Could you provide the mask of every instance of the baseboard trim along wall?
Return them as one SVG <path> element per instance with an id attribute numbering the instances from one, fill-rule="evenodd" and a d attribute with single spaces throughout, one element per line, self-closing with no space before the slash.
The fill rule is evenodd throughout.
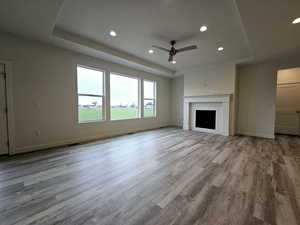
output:
<path id="1" fill-rule="evenodd" d="M 40 150 L 44 150 L 52 148 L 64 147 L 69 145 L 76 144 L 81 144 L 94 141 L 97 141 L 110 138 L 117 137 L 125 135 L 132 133 L 136 133 L 140 132 L 153 130 L 168 127 L 172 127 L 169 125 L 164 125 L 162 126 L 144 129 L 132 129 L 124 131 L 118 132 L 113 132 L 95 136 L 90 137 L 76 138 L 58 142 L 45 144 L 27 146 L 23 147 L 16 147 L 14 151 L 10 153 L 10 155 L 14 155 L 19 154 L 32 152 Z"/>
<path id="2" fill-rule="evenodd" d="M 275 135 L 273 134 L 268 134 L 256 132 L 246 131 L 238 131 L 238 135 L 243 135 L 248 136 L 259 137 L 271 139 L 275 139 Z"/>
<path id="3" fill-rule="evenodd" d="M 133 133 L 147 131 L 153 130 L 166 127 L 176 127 L 182 129 L 182 126 L 174 125 L 162 125 L 164 126 L 155 127 L 144 129 L 131 129 L 124 131 L 107 133 L 105 134 L 94 136 L 80 138 L 76 138 L 58 142 L 45 144 L 35 145 L 20 147 L 16 147 L 14 151 L 9 154 L 13 155 L 31 152 L 53 148 L 62 147 L 73 144 L 78 144 L 95 141 L 101 140 L 109 138 L 117 137 L 129 134 L 129 133 Z M 272 139 L 276 138 L 274 134 L 268 134 L 255 132 L 247 131 L 240 131 L 239 130 L 238 135 L 252 136 L 256 137 L 260 137 L 265 138 Z"/>

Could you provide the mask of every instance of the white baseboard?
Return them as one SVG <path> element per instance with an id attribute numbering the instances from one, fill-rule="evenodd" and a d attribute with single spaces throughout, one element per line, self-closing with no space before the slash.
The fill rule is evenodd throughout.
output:
<path id="1" fill-rule="evenodd" d="M 183 123 L 178 123 L 177 121 L 173 121 L 172 123 L 171 121 L 171 126 L 179 127 L 183 127 Z"/>
<path id="2" fill-rule="evenodd" d="M 115 137 L 128 134 L 129 133 L 140 132 L 157 129 L 170 126 L 171 125 L 164 125 L 162 126 L 155 127 L 144 129 L 132 129 L 124 131 L 112 132 L 100 135 L 93 136 L 87 137 L 83 137 L 66 140 L 50 143 L 45 144 L 33 145 L 21 147 L 16 147 L 13 152 L 9 155 L 13 155 L 17 154 L 31 152 L 46 149 L 65 146 L 78 143 L 83 143 L 87 142 L 100 140 L 103 139 Z"/>
<path id="3" fill-rule="evenodd" d="M 238 134 L 241 135 L 252 136 L 256 137 L 260 137 L 264 138 L 273 139 L 275 138 L 275 135 L 273 134 L 269 134 L 257 132 L 245 131 L 240 131 L 239 129 Z"/>
<path id="4" fill-rule="evenodd" d="M 65 146 L 77 143 L 81 143 L 99 140 L 118 136 L 125 135 L 128 133 L 136 132 L 140 132 L 150 130 L 157 129 L 163 127 L 174 126 L 179 127 L 181 127 L 176 124 L 172 125 L 166 125 L 144 129 L 135 129 L 123 131 L 107 133 L 105 134 L 87 137 L 76 138 L 67 140 L 50 143 L 45 144 L 33 145 L 15 148 L 15 151 L 11 153 L 11 155 L 23 153 L 52 148 Z M 271 139 L 275 139 L 275 135 L 266 134 L 262 133 L 245 131 L 239 131 L 238 134 L 242 135 L 260 137 Z"/>

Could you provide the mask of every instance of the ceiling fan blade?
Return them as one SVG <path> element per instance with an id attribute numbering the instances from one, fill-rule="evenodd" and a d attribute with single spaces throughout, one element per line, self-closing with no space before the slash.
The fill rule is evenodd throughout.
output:
<path id="1" fill-rule="evenodd" d="M 168 62 L 172 62 L 173 61 L 173 57 L 174 56 L 170 55 L 169 56 Z"/>
<path id="2" fill-rule="evenodd" d="M 195 45 L 191 45 L 193 46 L 188 46 L 177 50 L 177 52 L 182 52 L 192 50 L 197 49 L 197 46 Z"/>
<path id="3" fill-rule="evenodd" d="M 156 48 L 163 51 L 169 52 L 170 50 L 159 46 L 153 45 L 151 46 L 154 48 Z"/>

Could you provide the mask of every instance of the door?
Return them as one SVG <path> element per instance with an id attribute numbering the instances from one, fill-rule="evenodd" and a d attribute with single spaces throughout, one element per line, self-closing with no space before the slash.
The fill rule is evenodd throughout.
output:
<path id="1" fill-rule="evenodd" d="M 0 155 L 7 154 L 8 154 L 9 151 L 8 146 L 8 132 L 7 113 L 7 108 L 6 89 L 6 81 L 5 64 L 0 63 Z"/>
<path id="2" fill-rule="evenodd" d="M 299 135 L 300 129 L 300 113 L 298 113 L 300 110 L 300 83 L 294 83 L 289 83 L 281 84 L 277 85 L 277 104 L 275 130 L 276 133 L 294 135 Z"/>

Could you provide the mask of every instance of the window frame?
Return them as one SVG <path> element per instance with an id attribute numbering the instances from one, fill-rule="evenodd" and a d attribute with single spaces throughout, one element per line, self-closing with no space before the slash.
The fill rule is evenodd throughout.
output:
<path id="1" fill-rule="evenodd" d="M 141 114 L 142 108 L 142 104 L 141 100 L 142 98 L 141 91 L 142 79 L 138 76 L 134 75 L 130 75 L 122 73 L 110 71 L 109 74 L 109 94 L 110 98 L 109 103 L 109 121 L 120 121 L 133 120 L 137 120 L 142 119 L 142 112 Z M 134 79 L 138 81 L 138 117 L 133 118 L 119 119 L 112 119 L 111 116 L 112 105 L 111 102 L 111 93 L 112 89 L 111 84 L 111 75 L 115 75 L 129 78 Z"/>
<path id="2" fill-rule="evenodd" d="M 92 123 L 96 123 L 106 121 L 106 74 L 107 74 L 105 70 L 96 67 L 88 66 L 80 64 L 76 64 L 76 87 L 77 105 L 77 121 L 79 124 Z M 78 67 L 79 67 L 100 72 L 104 73 L 103 74 L 102 81 L 102 95 L 88 94 L 83 94 L 79 93 L 78 86 Z M 79 115 L 80 117 L 79 110 L 79 98 L 80 96 L 93 97 L 101 97 L 102 101 L 102 119 L 98 120 L 92 120 L 80 121 Z"/>
<path id="3" fill-rule="evenodd" d="M 157 82 L 155 80 L 143 79 L 143 118 L 156 118 L 157 116 Z M 153 92 L 154 95 L 153 98 L 145 98 L 144 93 L 144 84 L 145 80 L 147 82 L 152 82 L 154 84 L 153 89 L 154 89 Z M 145 108 L 145 101 L 149 100 L 153 101 L 154 105 L 153 110 L 154 111 L 153 115 L 149 116 L 145 116 L 145 112 L 144 114 Z"/>

